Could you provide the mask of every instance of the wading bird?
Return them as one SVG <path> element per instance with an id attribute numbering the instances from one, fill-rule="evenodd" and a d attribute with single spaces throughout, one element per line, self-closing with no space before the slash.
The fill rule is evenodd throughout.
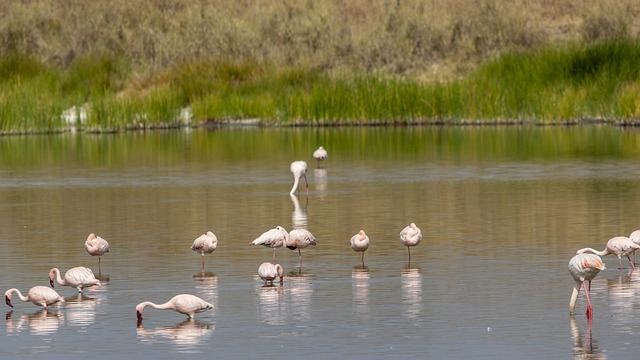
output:
<path id="1" fill-rule="evenodd" d="M 273 281 L 279 276 L 281 286 L 283 283 L 284 270 L 280 264 L 274 264 L 267 262 L 260 264 L 258 271 L 258 275 L 265 283 L 266 286 L 268 284 L 273 285 Z"/>
<path id="2" fill-rule="evenodd" d="M 629 237 L 635 244 L 640 245 L 640 230 L 636 230 L 632 232 Z M 632 260 L 635 265 L 635 255 L 636 251 L 634 251 Z"/>
<path id="3" fill-rule="evenodd" d="M 316 150 L 314 151 L 313 156 L 317 161 L 318 163 L 318 167 L 320 167 L 320 162 L 325 160 L 326 159 L 328 155 L 326 150 L 321 146 Z"/>
<path id="4" fill-rule="evenodd" d="M 98 256 L 99 260 L 99 271 L 100 273 L 101 256 L 108 252 L 109 252 L 109 243 L 104 239 L 99 236 L 97 236 L 92 232 L 88 237 L 85 243 L 85 247 L 88 253 L 92 256 Z"/>
<path id="5" fill-rule="evenodd" d="M 605 266 L 601 258 L 597 255 L 584 253 L 576 255 L 571 259 L 568 265 L 569 271 L 574 279 L 574 284 L 569 306 L 570 315 L 574 315 L 575 306 L 581 287 L 584 289 L 585 294 L 588 304 L 586 315 L 590 320 L 593 316 L 593 311 L 590 299 L 590 294 L 591 282 L 601 270 L 605 270 Z M 589 287 L 587 288 L 585 281 L 588 281 Z"/>
<path id="6" fill-rule="evenodd" d="M 143 319 L 142 316 L 143 311 L 146 306 L 151 306 L 156 309 L 165 310 L 171 310 L 187 315 L 189 319 L 193 319 L 196 313 L 198 313 L 213 309 L 213 305 L 196 296 L 188 294 L 180 294 L 175 296 L 165 303 L 161 304 L 156 304 L 149 301 L 140 302 L 136 307 L 136 312 L 139 325 Z"/>
<path id="7" fill-rule="evenodd" d="M 308 197 L 309 192 L 309 188 L 306 176 L 307 168 L 307 163 L 304 161 L 295 161 L 291 163 L 290 168 L 294 178 L 294 183 L 292 188 L 289 194 L 294 194 L 298 188 L 299 182 L 301 177 L 305 177 L 304 178 L 306 185 L 306 192 Z M 299 190 L 298 193 L 299 195 Z"/>
<path id="8" fill-rule="evenodd" d="M 266 247 L 273 248 L 273 261 L 275 261 L 276 255 L 276 249 L 283 246 L 287 241 L 289 235 L 285 229 L 281 226 L 277 226 L 276 228 L 268 230 L 262 234 L 256 239 L 249 243 L 249 245 L 262 245 Z"/>
<path id="9" fill-rule="evenodd" d="M 59 268 L 52 268 L 49 273 L 50 286 L 54 289 L 54 278 L 61 286 L 68 286 L 76 288 L 80 294 L 84 288 L 96 285 L 100 286 L 101 284 L 99 280 L 95 276 L 91 269 L 81 266 L 72 268 L 66 271 L 62 279 Z"/>
<path id="10" fill-rule="evenodd" d="M 209 231 L 207 233 L 202 235 L 195 239 L 191 247 L 191 250 L 195 251 L 201 254 L 202 260 L 202 271 L 204 274 L 204 258 L 205 254 L 209 254 L 216 250 L 218 242 L 216 235 L 213 232 Z"/>
<path id="11" fill-rule="evenodd" d="M 415 223 L 412 222 L 407 226 L 400 232 L 400 239 L 402 243 L 408 248 L 409 263 L 411 259 L 410 247 L 416 246 L 421 242 L 422 238 L 421 230 L 417 227 Z"/>
<path id="12" fill-rule="evenodd" d="M 285 245 L 288 249 L 293 250 L 298 250 L 299 256 L 300 268 L 302 268 L 302 262 L 301 249 L 310 246 L 316 246 L 316 240 L 313 234 L 309 231 L 305 229 L 293 229 L 289 234 L 288 239 Z"/>
<path id="13" fill-rule="evenodd" d="M 604 250 L 603 251 L 599 251 L 592 248 L 585 248 L 577 250 L 576 254 L 580 254 L 588 252 L 601 256 L 605 256 L 609 254 L 613 254 L 617 256 L 619 261 L 620 269 L 622 269 L 621 257 L 626 256 L 630 263 L 632 269 L 636 268 L 633 262 L 629 256 L 630 255 L 640 248 L 640 245 L 636 244 L 629 238 L 622 236 L 618 236 L 612 238 L 608 241 Z"/>
<path id="14" fill-rule="evenodd" d="M 11 300 L 12 294 L 16 292 L 21 301 L 27 302 L 31 302 L 38 306 L 42 306 L 46 310 L 48 310 L 48 306 L 60 302 L 64 302 L 64 299 L 54 290 L 48 287 L 44 286 L 34 286 L 28 291 L 27 296 L 23 296 L 19 290 L 15 288 L 8 289 L 5 293 L 5 301 L 8 306 L 13 307 Z"/>
<path id="15" fill-rule="evenodd" d="M 362 252 L 362 266 L 366 265 L 364 264 L 364 253 L 369 247 L 369 238 L 364 231 L 365 230 L 360 230 L 358 233 L 351 237 L 350 241 L 350 245 L 352 250 L 358 252 Z"/>

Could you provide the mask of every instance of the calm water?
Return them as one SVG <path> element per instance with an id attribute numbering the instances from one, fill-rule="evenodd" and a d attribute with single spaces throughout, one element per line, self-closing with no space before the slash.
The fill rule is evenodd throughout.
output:
<path id="1" fill-rule="evenodd" d="M 590 325 L 584 315 L 586 301 L 581 293 L 575 319 L 568 316 L 568 303 L 573 281 L 566 267 L 577 247 L 603 248 L 607 239 L 640 229 L 640 134 L 636 129 L 570 127 L 271 129 L 219 129 L 210 131 L 133 133 L 117 135 L 67 135 L 0 138 L 0 289 L 16 287 L 25 292 L 33 285 L 47 285 L 49 268 L 87 266 L 98 272 L 97 259 L 88 256 L 82 244 L 91 231 L 109 240 L 112 251 L 103 257 L 100 275 L 105 284 L 78 296 L 73 288 L 55 286 L 67 302 L 46 313 L 14 297 L 14 310 L 4 305 L 6 324 L 0 327 L 0 358 L 15 355 L 34 358 L 111 358 L 116 355 L 139 359 L 202 358 L 439 358 L 635 358 L 640 347 L 640 271 L 618 270 L 616 257 L 605 257 L 607 268 L 593 283 L 592 300 L 596 317 Z M 276 257 L 286 270 L 284 286 L 263 287 L 256 274 L 260 263 L 271 260 L 272 250 L 247 246 L 250 241 L 277 224 L 286 228 L 305 227 L 315 234 L 319 246 L 303 250 L 303 268 L 298 270 L 298 253 L 280 248 Z M 162 303 L 178 293 L 193 293 L 216 305 L 214 311 L 198 314 L 192 323 L 179 313 L 146 308 L 143 327 L 136 327 L 135 304 L 147 300 Z M 290 197 L 291 177 L 288 166 L 292 160 L 307 160 L 310 196 Z M 220 242 L 217 252 L 207 256 L 204 275 L 200 270 L 200 256 L 189 249 L 192 240 L 209 229 L 216 233 Z M 422 228 L 424 241 L 413 250 L 411 264 L 397 234 L 412 220 Z M 349 238 L 363 228 L 373 241 L 365 256 L 366 268 L 349 248 Z M 330 153 L 320 170 L 310 154 L 322 144 Z"/>

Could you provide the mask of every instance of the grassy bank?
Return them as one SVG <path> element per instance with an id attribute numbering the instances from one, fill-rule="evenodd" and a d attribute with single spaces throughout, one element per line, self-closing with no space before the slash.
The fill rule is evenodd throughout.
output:
<path id="1" fill-rule="evenodd" d="M 318 124 L 482 122 L 574 122 L 583 119 L 602 119 L 612 122 L 632 122 L 640 116 L 638 67 L 640 56 L 636 19 L 640 6 L 635 2 L 581 1 L 528 1 L 472 0 L 316 2 L 173 1 L 55 2 L 41 0 L 30 2 L 0 2 L 0 11 L 8 21 L 0 25 L 0 133 L 63 131 L 72 128 L 83 131 L 118 131 L 134 128 L 174 127 L 241 119 L 259 119 L 264 125 Z"/>

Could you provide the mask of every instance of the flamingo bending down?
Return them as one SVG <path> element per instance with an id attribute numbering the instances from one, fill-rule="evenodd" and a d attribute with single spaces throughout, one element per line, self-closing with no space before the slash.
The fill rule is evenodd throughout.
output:
<path id="1" fill-rule="evenodd" d="M 204 272 L 204 258 L 205 254 L 211 253 L 216 250 L 218 242 L 216 235 L 213 232 L 209 231 L 207 233 L 202 235 L 195 239 L 191 247 L 191 250 L 196 251 L 200 253 L 202 257 L 202 272 Z"/>
<path id="2" fill-rule="evenodd" d="M 309 231 L 305 229 L 293 229 L 289 234 L 288 239 L 285 245 L 288 249 L 293 250 L 298 250 L 299 254 L 300 268 L 302 268 L 302 258 L 300 249 L 305 248 L 311 245 L 316 247 L 316 240 L 313 234 Z"/>
<path id="3" fill-rule="evenodd" d="M 636 230 L 632 232 L 629 237 L 634 243 L 640 245 L 640 230 Z M 634 250 L 632 260 L 635 265 L 635 252 Z"/>
<path id="4" fill-rule="evenodd" d="M 31 302 L 38 306 L 42 306 L 46 310 L 48 310 L 48 306 L 60 302 L 64 302 L 64 299 L 54 290 L 48 287 L 44 286 L 35 286 L 28 290 L 27 296 L 23 296 L 19 290 L 15 288 L 11 288 L 5 292 L 5 301 L 8 306 L 13 307 L 11 300 L 12 295 L 15 291 L 19 297 L 21 301 L 27 302 Z"/>
<path id="5" fill-rule="evenodd" d="M 328 155 L 326 150 L 321 146 L 316 150 L 314 151 L 313 156 L 317 161 L 318 163 L 318 167 L 320 166 L 320 162 L 325 160 L 326 159 Z"/>
<path id="6" fill-rule="evenodd" d="M 143 320 L 142 315 L 143 311 L 146 306 L 151 306 L 157 309 L 164 310 L 172 310 L 187 315 L 189 319 L 193 319 L 196 313 L 198 313 L 213 309 L 213 305 L 196 296 L 188 294 L 180 294 L 175 296 L 165 303 L 161 304 L 156 304 L 149 301 L 140 302 L 136 307 L 137 318 L 139 323 Z"/>
<path id="7" fill-rule="evenodd" d="M 284 270 L 280 264 L 274 264 L 267 262 L 260 264 L 258 270 L 258 274 L 261 279 L 265 282 L 265 284 L 269 283 L 272 285 L 276 277 L 280 277 L 280 284 L 284 284 L 283 283 Z"/>
<path id="8" fill-rule="evenodd" d="M 365 230 L 360 230 L 358 233 L 351 237 L 350 242 L 352 250 L 358 252 L 362 252 L 362 263 L 364 267 L 364 253 L 369 247 L 369 238 L 364 231 Z"/>
<path id="9" fill-rule="evenodd" d="M 617 256 L 619 261 L 620 269 L 622 269 L 621 257 L 626 256 L 629 260 L 632 269 L 635 269 L 635 265 L 629 256 L 633 253 L 638 249 L 640 249 L 640 245 L 636 244 L 629 238 L 622 236 L 618 236 L 612 238 L 608 241 L 604 250 L 600 251 L 590 248 L 585 248 L 577 250 L 576 254 L 580 254 L 588 252 L 601 256 L 605 256 L 609 254 L 613 254 Z"/>
<path id="10" fill-rule="evenodd" d="M 88 253 L 92 256 L 99 256 L 99 271 L 100 269 L 101 256 L 108 252 L 109 252 L 109 243 L 104 239 L 99 236 L 97 236 L 92 232 L 88 237 L 85 243 L 85 247 Z"/>
<path id="11" fill-rule="evenodd" d="M 54 277 L 60 285 L 73 287 L 77 289 L 79 293 L 82 293 L 83 288 L 96 285 L 100 286 L 101 284 L 99 280 L 95 276 L 91 269 L 81 266 L 79 267 L 75 267 L 66 271 L 63 279 L 58 268 L 52 268 L 49 273 L 50 286 L 54 289 Z"/>
<path id="12" fill-rule="evenodd" d="M 601 270 L 605 270 L 605 266 L 601 258 L 597 255 L 585 253 L 573 256 L 568 265 L 569 271 L 574 279 L 574 284 L 569 306 L 570 312 L 570 316 L 574 314 L 575 305 L 581 288 L 581 286 L 584 290 L 588 305 L 586 315 L 590 320 L 593 316 L 593 311 L 590 299 L 590 294 L 591 282 Z M 585 281 L 589 281 L 589 288 L 586 287 Z"/>
<path id="13" fill-rule="evenodd" d="M 287 231 L 281 226 L 277 226 L 276 228 L 268 230 L 262 234 L 256 239 L 249 243 L 249 245 L 262 245 L 266 247 L 273 248 L 273 261 L 275 261 L 276 253 L 276 249 L 283 246 L 287 242 L 289 235 Z"/>
<path id="14" fill-rule="evenodd" d="M 290 193 L 292 196 L 298 189 L 298 185 L 301 177 L 305 177 L 304 178 L 306 186 L 307 197 L 309 193 L 309 188 L 306 176 L 307 168 L 307 163 L 304 161 L 295 161 L 291 163 L 290 168 L 294 178 L 294 183 Z"/>
<path id="15" fill-rule="evenodd" d="M 410 247 L 416 246 L 421 242 L 422 238 L 421 230 L 417 227 L 415 223 L 412 222 L 407 226 L 400 232 L 400 239 L 402 243 L 408 248 L 409 262 L 411 258 Z"/>

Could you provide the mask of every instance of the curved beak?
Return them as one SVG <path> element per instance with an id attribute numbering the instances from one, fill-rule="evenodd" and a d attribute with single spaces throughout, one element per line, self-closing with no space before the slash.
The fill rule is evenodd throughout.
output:
<path id="1" fill-rule="evenodd" d="M 5 296 L 5 301 L 8 306 L 13 307 L 13 304 L 12 306 L 11 301 L 9 297 L 7 296 Z"/>
<path id="2" fill-rule="evenodd" d="M 54 280 L 52 279 L 50 279 L 50 285 L 53 289 L 54 287 Z"/>

